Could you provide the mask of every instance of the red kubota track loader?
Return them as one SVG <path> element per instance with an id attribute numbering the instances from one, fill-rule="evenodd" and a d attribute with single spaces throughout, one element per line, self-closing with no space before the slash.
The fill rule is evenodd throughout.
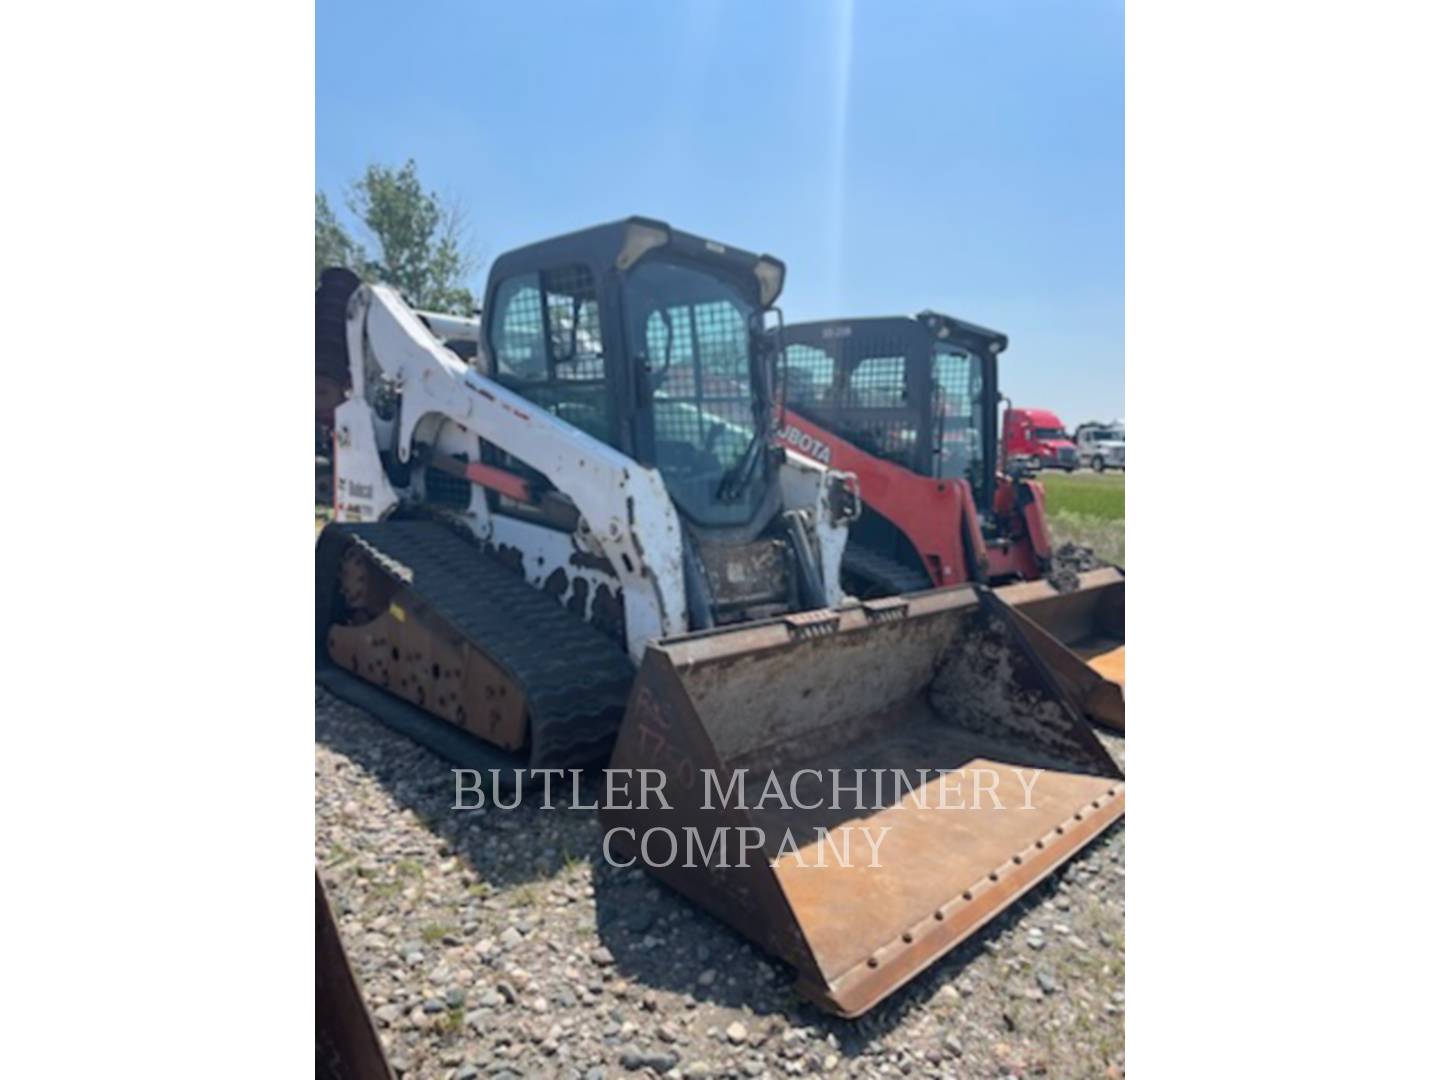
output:
<path id="1" fill-rule="evenodd" d="M 843 560 L 847 589 L 868 598 L 967 582 L 989 584 L 1018 613 L 1033 646 L 1078 696 L 1093 722 L 1124 730 L 1124 576 L 1120 568 L 1064 566 L 1052 550 L 1041 482 L 1017 472 L 1005 476 L 997 466 L 998 356 L 1008 345 L 1006 335 L 927 310 L 916 317 L 885 317 L 813 322 L 786 326 L 781 439 L 786 446 L 857 476 L 866 513 L 853 526 Z"/>

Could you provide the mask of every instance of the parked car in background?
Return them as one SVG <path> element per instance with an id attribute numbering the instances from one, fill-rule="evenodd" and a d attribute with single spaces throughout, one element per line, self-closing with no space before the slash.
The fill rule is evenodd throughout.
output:
<path id="1" fill-rule="evenodd" d="M 1073 471 L 1080 462 L 1076 447 L 1056 414 L 1045 409 L 1013 408 L 1004 410 L 1002 444 L 1006 460 L 1021 458 L 1032 460 L 1037 468 L 1061 468 L 1068 472 Z"/>
<path id="2" fill-rule="evenodd" d="M 1080 424 L 1074 433 L 1074 441 L 1081 464 L 1087 465 L 1097 472 L 1102 472 L 1108 468 L 1125 469 L 1125 438 L 1123 421 L 1104 424 L 1096 422 Z"/>

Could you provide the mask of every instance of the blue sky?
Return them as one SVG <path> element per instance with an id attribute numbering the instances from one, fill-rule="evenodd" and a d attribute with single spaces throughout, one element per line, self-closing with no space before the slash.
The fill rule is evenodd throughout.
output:
<path id="1" fill-rule="evenodd" d="M 1123 6 L 1118 2 L 1024 0 L 785 0 L 657 0 L 381 3 L 319 0 L 317 11 L 316 185 L 340 205 L 344 187 L 371 162 L 398 164 L 413 156 L 427 186 L 465 202 L 482 260 L 477 293 L 490 258 L 519 244 L 634 213 L 660 217 L 680 228 L 785 259 L 789 271 L 781 305 L 788 320 L 938 310 L 1008 332 L 1012 346 L 1002 359 L 1001 387 L 1019 404 L 1054 408 L 1069 425 L 1124 413 L 1123 207 Z"/>

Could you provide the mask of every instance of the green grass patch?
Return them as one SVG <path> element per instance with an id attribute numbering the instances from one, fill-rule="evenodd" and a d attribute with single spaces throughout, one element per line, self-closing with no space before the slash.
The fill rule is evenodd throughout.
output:
<path id="1" fill-rule="evenodd" d="M 1045 471 L 1039 478 L 1044 487 L 1046 510 L 1053 542 L 1057 545 L 1069 542 L 1091 548 L 1100 559 L 1122 566 L 1125 564 L 1125 479 L 1123 473 L 1111 472 L 1099 474 L 1084 470 L 1069 474 L 1058 471 Z"/>
<path id="2" fill-rule="evenodd" d="M 370 891 L 372 897 L 382 900 L 390 900 L 400 895 L 403 890 L 403 883 L 396 881 L 385 881 L 374 884 Z"/>
<path id="3" fill-rule="evenodd" d="M 1125 515 L 1125 479 L 1123 473 L 1109 472 L 1098 474 L 1086 470 L 1068 474 L 1053 470 L 1042 473 L 1039 478 L 1045 490 L 1047 512 L 1051 515 L 1070 514 L 1114 522 L 1123 522 Z"/>

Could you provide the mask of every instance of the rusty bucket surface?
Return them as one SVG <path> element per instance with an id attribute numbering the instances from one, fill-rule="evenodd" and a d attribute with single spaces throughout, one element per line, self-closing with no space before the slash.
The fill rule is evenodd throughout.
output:
<path id="1" fill-rule="evenodd" d="M 801 992 L 829 1010 L 851 1017 L 863 1013 L 973 933 L 1123 814 L 1123 777 L 1068 695 L 1037 657 L 1011 611 L 986 591 L 962 587 L 793 616 L 732 630 L 687 635 L 652 645 L 643 661 L 610 768 L 662 770 L 669 809 L 612 807 L 600 813 L 615 857 L 636 857 L 667 883 L 795 967 Z M 677 837 L 678 856 L 667 866 L 670 840 L 646 836 L 659 828 Z M 737 859 L 747 835 L 760 851 Z"/>
<path id="2" fill-rule="evenodd" d="M 1124 664 L 1125 631 L 1124 627 L 1125 579 L 1122 571 L 1111 567 L 1080 573 L 1078 588 L 1062 593 L 1046 580 L 1020 583 L 996 589 L 996 595 L 1019 613 L 1027 639 L 1056 676 L 1080 702 L 1083 710 L 1093 721 L 1123 733 L 1125 729 Z"/>
<path id="3" fill-rule="evenodd" d="M 316 1076 L 329 1080 L 394 1080 L 379 1038 L 347 958 L 325 893 L 317 871 L 316 876 L 315 967 L 315 1030 Z"/>

